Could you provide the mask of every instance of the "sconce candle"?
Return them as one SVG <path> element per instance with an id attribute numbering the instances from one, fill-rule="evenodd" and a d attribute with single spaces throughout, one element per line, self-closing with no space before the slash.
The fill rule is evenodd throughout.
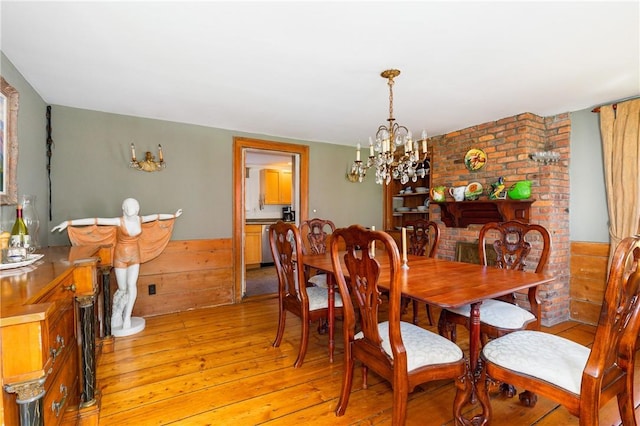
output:
<path id="1" fill-rule="evenodd" d="M 164 162 L 164 158 L 161 145 L 158 145 L 158 152 L 159 158 L 158 162 L 150 151 L 146 151 L 144 160 L 137 161 L 135 153 L 135 148 L 133 143 L 131 143 L 131 155 L 132 157 L 129 163 L 129 167 L 138 170 L 149 172 L 160 171 L 166 167 L 166 163 Z"/>
<path id="2" fill-rule="evenodd" d="M 360 152 L 361 146 L 359 142 L 357 145 L 356 157 L 356 161 L 360 161 Z"/>

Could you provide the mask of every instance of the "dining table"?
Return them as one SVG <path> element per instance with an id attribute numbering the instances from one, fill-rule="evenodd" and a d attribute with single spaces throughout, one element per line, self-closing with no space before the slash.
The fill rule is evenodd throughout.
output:
<path id="1" fill-rule="evenodd" d="M 408 255 L 407 268 L 399 268 L 401 291 L 403 296 L 444 309 L 470 305 L 469 350 L 469 365 L 473 378 L 474 396 L 476 385 L 475 381 L 479 379 L 480 329 L 480 306 L 484 300 L 496 298 L 533 287 L 549 283 L 555 278 L 548 274 L 507 269 L 422 256 Z M 328 300 L 328 320 L 329 360 L 333 363 L 334 341 L 334 319 L 335 281 L 331 256 L 328 252 L 324 254 L 309 254 L 303 256 L 303 264 L 327 273 Z M 375 255 L 380 265 L 380 276 L 377 283 L 381 289 L 389 290 L 389 276 L 390 272 L 388 256 L 382 250 L 377 250 Z M 343 262 L 343 270 L 348 279 L 348 274 Z M 343 261 L 343 251 L 339 257 Z"/>

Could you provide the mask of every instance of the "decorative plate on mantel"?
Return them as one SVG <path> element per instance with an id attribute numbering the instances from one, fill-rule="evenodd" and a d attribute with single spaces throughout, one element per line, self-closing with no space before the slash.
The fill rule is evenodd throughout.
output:
<path id="1" fill-rule="evenodd" d="M 486 164 L 487 160 L 487 156 L 485 152 L 480 149 L 472 148 L 465 154 L 464 161 L 465 165 L 469 171 L 476 171 L 481 169 Z"/>

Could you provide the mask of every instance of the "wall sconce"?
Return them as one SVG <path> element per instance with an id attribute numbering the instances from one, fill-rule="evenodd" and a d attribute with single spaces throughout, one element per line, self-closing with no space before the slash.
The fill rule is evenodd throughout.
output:
<path id="1" fill-rule="evenodd" d="M 131 143 L 131 160 L 129 164 L 129 168 L 134 168 L 138 170 L 149 172 L 160 171 L 166 167 L 164 160 L 162 148 L 159 143 L 158 148 L 159 161 L 155 161 L 155 158 L 151 152 L 147 151 L 145 154 L 145 159 L 141 161 L 136 160 L 135 148 L 133 143 Z"/>
<path id="2" fill-rule="evenodd" d="M 560 157 L 560 153 L 549 150 L 537 152 L 530 154 L 530 158 L 534 161 L 543 163 L 545 165 L 558 162 Z"/>

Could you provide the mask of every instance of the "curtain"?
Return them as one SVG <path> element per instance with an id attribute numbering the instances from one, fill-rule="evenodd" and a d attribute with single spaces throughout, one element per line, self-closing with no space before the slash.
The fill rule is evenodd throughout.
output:
<path id="1" fill-rule="evenodd" d="M 624 102 L 600 107 L 600 125 L 602 140 L 606 193 L 610 222 L 609 226 L 610 246 L 609 265 L 613 253 L 619 242 L 626 237 L 640 233 L 640 98 Z"/>

